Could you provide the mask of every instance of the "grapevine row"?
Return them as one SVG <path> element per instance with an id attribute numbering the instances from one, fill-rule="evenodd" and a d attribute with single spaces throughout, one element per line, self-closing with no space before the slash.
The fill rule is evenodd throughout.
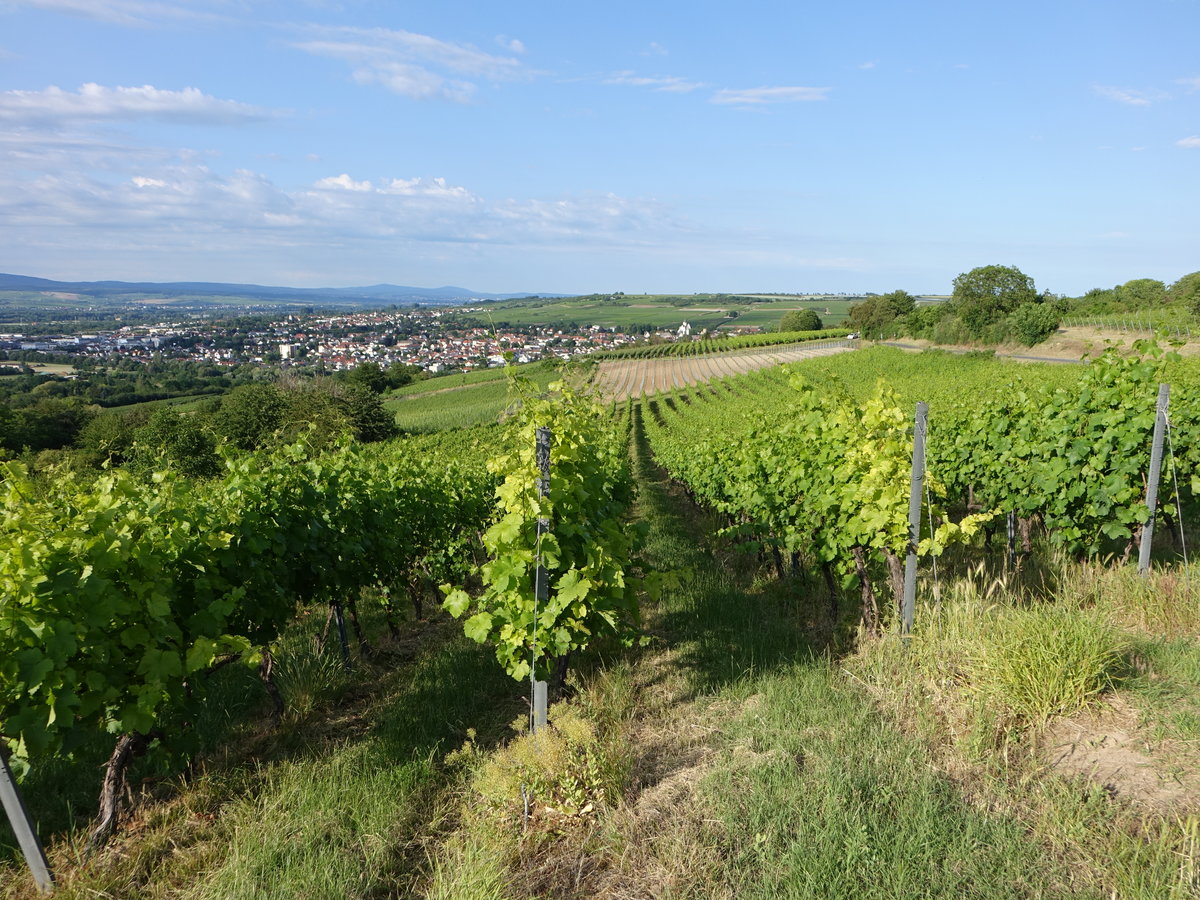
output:
<path id="1" fill-rule="evenodd" d="M 199 700 L 196 685 L 220 662 L 238 654 L 249 662 L 264 655 L 303 603 L 350 598 L 369 585 L 403 585 L 418 562 L 442 567 L 442 578 L 462 571 L 453 549 L 485 526 L 491 511 L 491 481 L 470 454 L 413 453 L 401 442 L 382 448 L 345 445 L 333 453 L 315 454 L 300 443 L 277 452 L 230 457 L 223 478 L 203 483 L 161 472 L 148 481 L 115 469 L 86 487 L 69 480 L 32 480 L 18 464 L 5 464 L 0 501 L 0 725 L 17 771 L 49 756 L 67 756 L 99 731 L 145 741 L 169 714 Z"/>
<path id="2" fill-rule="evenodd" d="M 782 569 L 781 553 L 792 552 L 822 567 L 829 581 L 862 587 L 867 626 L 877 627 L 871 572 L 883 573 L 898 599 L 906 544 L 912 409 L 885 385 L 863 400 L 827 377 L 817 386 L 803 377 L 809 363 L 738 379 L 741 393 L 733 399 L 723 387 L 708 387 L 655 403 L 646 424 L 655 453 L 673 476 L 726 518 L 732 532 L 771 551 Z M 938 388 L 932 378 L 938 358 L 926 358 L 925 383 L 938 398 L 930 403 L 927 461 L 932 511 L 927 509 L 921 551 L 938 553 L 948 540 L 966 538 L 1010 511 L 1018 518 L 1027 551 L 1032 530 L 1042 528 L 1051 544 L 1078 555 L 1130 551 L 1147 516 L 1144 487 L 1157 386 L 1171 361 L 1145 346 L 1145 357 L 1124 358 L 1111 352 L 1077 372 L 1041 384 L 1029 377 L 998 383 L 972 385 L 951 381 Z M 1200 457 L 1192 440 L 1200 409 L 1186 380 L 1172 395 L 1176 471 L 1186 487 L 1200 470 Z M 864 366 L 863 358 L 857 354 L 820 363 L 826 372 Z M 940 523 L 935 534 L 928 534 L 931 520 Z"/>
<path id="3" fill-rule="evenodd" d="M 547 398 L 527 399 L 513 425 L 505 452 L 489 461 L 489 469 L 500 482 L 496 492 L 498 507 L 495 521 L 482 538 L 489 558 L 480 571 L 483 587 L 473 598 L 466 590 L 445 585 L 445 607 L 456 617 L 463 617 L 466 635 L 494 647 L 497 659 L 515 679 L 552 677 L 560 686 L 570 657 L 600 636 L 630 641 L 638 631 L 638 593 L 646 583 L 634 570 L 632 559 L 638 534 L 627 522 L 634 488 L 627 450 L 629 424 L 628 405 L 622 415 L 558 382 Z M 549 428 L 552 436 L 549 495 L 539 495 L 535 435 L 539 427 Z M 547 580 L 547 602 L 539 608 L 536 591 L 539 562 Z M 539 531 L 539 518 L 548 526 Z"/>
<path id="4" fill-rule="evenodd" d="M 739 335 L 648 345 L 635 345 L 621 349 L 594 354 L 593 359 L 649 359 L 676 356 L 690 356 L 777 345 L 813 341 L 842 339 L 851 332 L 845 330 L 832 329 L 828 330 Z"/>

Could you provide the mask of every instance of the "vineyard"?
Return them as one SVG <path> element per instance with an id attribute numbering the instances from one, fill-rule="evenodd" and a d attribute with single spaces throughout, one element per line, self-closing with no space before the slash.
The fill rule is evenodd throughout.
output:
<path id="1" fill-rule="evenodd" d="M 1200 477 L 1200 369 L 1148 345 L 1131 358 L 1111 352 L 1085 367 L 1021 365 L 978 356 L 851 349 L 841 340 L 604 360 L 593 383 L 512 379 L 498 419 L 494 382 L 394 402 L 428 404 L 430 433 L 378 445 L 226 454 L 224 473 L 209 480 L 111 470 L 92 483 L 4 467 L 0 538 L 0 727 L 64 895 L 234 896 L 1098 896 L 1187 898 L 1200 888 L 1200 647 L 1200 584 L 1186 563 Z M 1151 576 L 1131 571 L 1147 520 L 1146 479 L 1159 383 L 1172 384 Z M 911 531 L 915 404 L 929 404 L 916 536 Z M 913 631 L 898 640 L 907 556 L 919 560 Z M 550 724 L 528 732 L 536 682 L 550 682 Z M 7 896 L 33 895 L 14 853 Z M 1124 768 L 1104 769 L 1122 715 Z"/>
<path id="2" fill-rule="evenodd" d="M 844 338 L 851 332 L 844 330 L 820 330 L 816 331 L 796 331 L 772 332 L 722 337 L 707 337 L 696 340 L 671 342 L 647 345 L 637 345 L 616 350 L 604 351 L 596 356 L 602 359 L 654 359 L 666 357 L 680 357 L 699 356 L 722 352 L 810 342 L 827 342 L 831 340 Z"/>
<path id="3" fill-rule="evenodd" d="M 646 355 L 604 360 L 599 365 L 595 381 L 604 396 L 615 399 L 623 399 L 673 391 L 688 386 L 781 364 L 845 351 L 852 348 L 852 342 L 841 340 L 783 344 L 769 349 L 750 349 L 727 352 Z M 675 344 L 668 347 L 688 346 Z"/>
<path id="4" fill-rule="evenodd" d="M 857 582 L 863 590 L 864 620 L 869 630 L 879 630 L 880 616 L 867 566 L 873 557 L 885 566 L 898 603 L 901 559 L 910 538 L 904 481 L 911 457 L 911 418 L 893 387 L 882 385 L 859 397 L 809 383 L 802 374 L 772 372 L 728 386 L 710 387 L 651 402 L 650 436 L 657 458 L 701 500 L 722 514 L 731 530 L 769 548 L 778 561 L 782 553 L 804 555 L 824 571 L 829 584 Z M 1035 522 L 1044 532 L 1048 545 L 1079 556 L 1118 552 L 1127 557 L 1146 518 L 1144 480 L 1157 384 L 1168 375 L 1156 360 L 1130 360 L 1110 353 L 1058 388 L 1042 376 L 977 386 L 963 399 L 963 379 L 953 379 L 953 391 L 921 388 L 941 395 L 927 440 L 928 500 L 921 554 L 935 556 L 1001 517 L 1013 513 L 1019 526 L 1023 553 L 1030 553 Z M 1194 392 L 1185 392 L 1171 408 L 1174 428 L 1192 433 L 1198 412 Z M 1172 454 L 1172 476 L 1189 486 L 1198 469 L 1193 445 Z M 856 357 L 853 368 L 860 373 L 870 364 Z"/>

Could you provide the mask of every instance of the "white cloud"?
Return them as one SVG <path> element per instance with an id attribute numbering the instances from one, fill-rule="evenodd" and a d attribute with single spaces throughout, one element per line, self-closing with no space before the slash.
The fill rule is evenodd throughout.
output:
<path id="1" fill-rule="evenodd" d="M 533 73 L 516 58 L 487 53 L 469 45 L 444 41 L 425 35 L 400 30 L 347 27 L 330 28 L 315 26 L 309 29 L 314 39 L 294 43 L 295 48 L 311 54 L 338 59 L 351 65 L 354 80 L 361 84 L 380 84 L 394 93 L 414 99 L 440 99 L 466 103 L 474 94 L 478 84 L 468 79 L 482 79 L 494 82 L 531 78 Z"/>
<path id="2" fill-rule="evenodd" d="M 140 87 L 110 87 L 89 83 L 82 86 L 78 92 L 65 91 L 55 85 L 40 91 L 25 91 L 17 90 L 0 92 L 0 120 L 9 122 L 88 121 L 151 118 L 217 124 L 226 124 L 265 119 L 277 114 L 265 109 L 236 101 L 218 99 L 191 87 L 178 91 L 164 90 L 148 85 Z"/>
<path id="3" fill-rule="evenodd" d="M 630 70 L 615 73 L 604 79 L 603 83 L 609 85 L 618 85 L 640 87 L 649 87 L 656 91 L 676 93 L 687 93 L 705 86 L 703 83 L 690 81 L 678 76 L 657 76 L 653 77 L 639 76 Z"/>
<path id="4" fill-rule="evenodd" d="M 651 42 L 646 49 L 642 53 L 643 56 L 665 56 L 669 55 L 669 51 L 662 45 L 657 42 Z"/>
<path id="5" fill-rule="evenodd" d="M 1200 76 L 1195 77 L 1177 79 L 1177 83 L 1183 85 L 1188 88 L 1189 92 L 1200 91 Z"/>
<path id="6" fill-rule="evenodd" d="M 495 41 L 500 46 L 511 53 L 522 54 L 526 53 L 526 48 L 521 40 L 514 38 L 510 38 L 505 35 L 501 34 L 496 36 Z"/>
<path id="7" fill-rule="evenodd" d="M 1146 106 L 1161 98 L 1160 94 L 1153 93 L 1130 89 L 1099 85 L 1093 85 L 1093 89 L 1096 94 L 1107 99 L 1127 105 Z"/>
<path id="8" fill-rule="evenodd" d="M 868 70 L 873 69 L 877 67 L 877 62 L 873 61 L 868 61 L 859 65 L 858 68 L 862 70 Z"/>
<path id="9" fill-rule="evenodd" d="M 653 200 L 621 197 L 614 194 L 490 200 L 440 177 L 363 179 L 344 173 L 324 177 L 299 190 L 280 187 L 263 174 L 243 169 L 226 175 L 184 158 L 155 165 L 151 159 L 131 160 L 124 177 L 85 174 L 67 158 L 56 161 L 53 168 L 27 175 L 0 165 L 0 237 L 11 250 L 26 241 L 102 246 L 118 233 L 126 244 L 151 251 L 181 244 L 183 235 L 193 235 L 192 250 L 200 253 L 210 239 L 224 247 L 296 248 L 298 252 L 324 254 L 332 247 L 379 241 L 421 244 L 552 247 L 563 243 L 618 247 L 639 245 L 647 234 L 661 236 L 680 232 L 671 215 Z"/>
<path id="10" fill-rule="evenodd" d="M 328 177 L 318 180 L 314 186 L 319 189 L 340 189 L 354 191 L 369 191 L 374 188 L 370 181 L 363 181 L 357 182 L 350 178 L 349 174 L 344 173 L 338 176 Z"/>
<path id="11" fill-rule="evenodd" d="M 412 197 L 416 196 L 475 201 L 479 199 L 465 188 L 448 184 L 442 176 L 432 178 L 393 179 L 379 187 L 379 193 Z"/>
<path id="12" fill-rule="evenodd" d="M 1176 141 L 1177 146 L 1188 149 L 1200 149 L 1200 136 L 1190 136 Z"/>
<path id="13" fill-rule="evenodd" d="M 176 20 L 201 20 L 218 21 L 219 17 L 205 11 L 191 8 L 185 4 L 154 2 L 150 0 L 8 0 L 7 5 L 22 6 L 89 18 L 122 26 L 145 27 L 157 22 Z"/>
<path id="14" fill-rule="evenodd" d="M 722 89 L 712 97 L 711 102 L 718 104 L 733 105 L 758 106 L 777 103 L 821 101 L 828 99 L 829 88 L 823 87 L 778 86 L 747 89 Z"/>

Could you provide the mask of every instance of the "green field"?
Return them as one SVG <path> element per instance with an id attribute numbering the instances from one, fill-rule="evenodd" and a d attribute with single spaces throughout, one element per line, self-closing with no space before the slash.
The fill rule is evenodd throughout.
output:
<path id="1" fill-rule="evenodd" d="M 611 300 L 580 298 L 548 301 L 511 301 L 484 305 L 477 315 L 499 327 L 506 325 L 586 326 L 595 325 L 608 328 L 627 328 L 649 326 L 660 328 L 677 328 L 681 322 L 688 321 L 696 332 L 704 328 L 725 330 L 749 326 L 764 328 L 776 326 L 785 312 L 798 309 L 814 309 L 827 326 L 840 324 L 847 318 L 849 307 L 859 299 L 835 298 L 783 298 L 752 302 L 733 302 L 732 298 L 717 300 L 711 295 L 696 295 L 694 299 L 667 295 L 630 295 Z"/>
<path id="2" fill-rule="evenodd" d="M 389 393 L 384 400 L 385 408 L 394 413 L 397 424 L 403 431 L 413 433 L 428 433 L 495 422 L 515 402 L 509 387 L 507 369 L 495 368 L 466 373 L 449 375 L 416 382 Z M 518 377 L 525 378 L 538 390 L 544 390 L 548 384 L 563 377 L 556 368 L 539 362 L 513 368 Z"/>
<path id="3" fill-rule="evenodd" d="M 28 363 L 16 360 L 8 361 L 0 360 L 0 367 L 21 367 L 28 364 L 32 369 L 34 375 L 48 375 L 63 376 L 74 374 L 75 370 L 73 366 L 69 364 L 43 363 L 38 362 Z M 1 377 L 17 377 L 15 376 L 0 376 Z"/>

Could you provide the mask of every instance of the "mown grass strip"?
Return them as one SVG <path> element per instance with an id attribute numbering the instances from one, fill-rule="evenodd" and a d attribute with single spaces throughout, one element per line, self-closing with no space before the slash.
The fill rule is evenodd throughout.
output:
<path id="1" fill-rule="evenodd" d="M 713 821 L 703 835 L 719 845 L 718 864 L 693 891 L 696 896 L 779 897 L 1032 897 L 1071 894 L 1069 873 L 1014 820 L 976 810 L 933 765 L 923 746 L 899 732 L 878 713 L 870 697 L 815 648 L 804 623 L 817 615 L 806 603 L 759 584 L 738 579 L 708 554 L 688 521 L 697 514 L 656 469 L 643 465 L 642 510 L 651 528 L 646 554 L 650 564 L 692 573 L 682 588 L 664 596 L 664 624 L 673 634 L 694 689 L 745 710 L 726 725 L 723 753 L 699 789 Z"/>

